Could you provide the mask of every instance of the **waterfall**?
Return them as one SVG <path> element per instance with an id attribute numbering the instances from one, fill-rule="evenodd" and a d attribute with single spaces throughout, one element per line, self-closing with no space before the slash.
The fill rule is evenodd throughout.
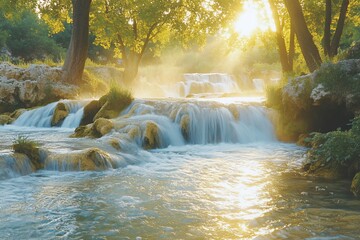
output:
<path id="1" fill-rule="evenodd" d="M 257 78 L 252 80 L 253 84 L 254 87 L 256 91 L 261 92 L 263 92 L 265 87 L 265 84 L 263 79 L 259 79 Z"/>
<path id="2" fill-rule="evenodd" d="M 27 111 L 20 115 L 20 117 L 12 123 L 12 125 L 19 126 L 48 128 L 51 127 L 51 121 L 53 117 L 56 108 L 59 103 L 63 103 L 68 111 L 68 116 L 64 119 L 59 127 L 66 128 L 75 128 L 79 126 L 81 119 L 83 115 L 83 107 L 86 102 L 84 101 L 78 101 L 62 100 L 62 101 L 51 103 L 45 106 L 35 109 Z"/>
<path id="3" fill-rule="evenodd" d="M 188 96 L 192 94 L 217 93 L 227 93 L 236 92 L 240 90 L 237 84 L 230 75 L 221 73 L 209 73 L 205 74 L 193 73 L 189 73 L 184 75 L 184 80 L 177 85 L 179 89 L 180 96 L 184 97 Z"/>
<path id="4" fill-rule="evenodd" d="M 34 171 L 33 167 L 29 158 L 24 155 L 20 155 L 8 154 L 2 154 L 1 152 L 0 157 L 0 180 L 10 178 L 17 177 L 23 175 L 27 175 L 33 172 Z"/>
<path id="5" fill-rule="evenodd" d="M 147 124 L 150 122 L 156 125 L 158 130 L 156 136 L 160 139 L 157 147 L 162 148 L 171 145 L 196 144 L 235 143 L 247 143 L 261 141 L 275 141 L 276 139 L 272 124 L 268 118 L 266 108 L 259 106 L 236 104 L 227 105 L 215 102 L 187 101 L 173 101 L 175 102 L 135 100 L 115 121 L 117 126 L 122 126 L 117 128 L 117 133 L 127 134 L 133 136 L 133 132 L 138 132 L 136 140 L 137 144 L 142 147 Z"/>

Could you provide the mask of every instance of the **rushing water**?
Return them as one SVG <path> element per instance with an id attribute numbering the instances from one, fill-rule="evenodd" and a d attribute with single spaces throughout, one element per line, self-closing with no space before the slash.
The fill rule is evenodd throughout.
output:
<path id="1" fill-rule="evenodd" d="M 115 120 L 116 130 L 99 139 L 74 139 L 68 137 L 72 130 L 67 128 L 42 128 L 11 126 L 0 127 L 2 155 L 9 156 L 12 141 L 20 133 L 37 140 L 51 152 L 68 152 L 95 146 L 109 152 L 113 158 L 122 158 L 126 163 L 115 169 L 99 172 L 66 172 L 43 170 L 32 173 L 26 171 L 11 175 L 8 167 L 8 175 L 0 181 L 0 239 L 7 239 L 357 239 L 360 234 L 358 225 L 360 218 L 360 203 L 349 192 L 349 182 L 333 182 L 302 175 L 299 171 L 306 150 L 291 144 L 284 144 L 276 141 L 263 107 L 239 104 L 234 106 L 194 101 L 137 101 Z M 160 149 L 146 151 L 141 149 L 141 136 L 131 140 L 127 135 L 128 126 L 141 128 L 144 121 L 151 121 L 158 125 L 162 139 L 167 139 Z M 179 121 L 186 113 L 189 117 L 189 131 L 198 133 L 185 139 L 181 134 Z M 119 152 L 108 146 L 108 138 L 119 138 L 124 152 Z M 0 166 L 4 171 L 13 160 L 3 157 L 7 162 Z"/>

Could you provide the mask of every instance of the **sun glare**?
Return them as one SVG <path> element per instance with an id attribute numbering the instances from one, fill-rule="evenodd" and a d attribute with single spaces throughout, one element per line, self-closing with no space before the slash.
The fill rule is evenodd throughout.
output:
<path id="1" fill-rule="evenodd" d="M 260 31 L 263 32 L 269 30 L 275 31 L 275 27 L 273 22 L 270 8 L 267 0 L 259 1 L 249 0 L 244 3 L 243 8 L 239 15 L 234 23 L 234 30 L 238 33 L 240 37 L 249 37 L 255 33 Z"/>

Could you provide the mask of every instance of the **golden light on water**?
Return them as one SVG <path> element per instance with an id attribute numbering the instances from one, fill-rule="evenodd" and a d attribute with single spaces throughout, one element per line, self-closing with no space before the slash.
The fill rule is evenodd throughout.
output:
<path id="1" fill-rule="evenodd" d="M 243 3 L 243 9 L 237 18 L 234 23 L 234 31 L 238 33 L 240 37 L 249 37 L 255 33 L 261 31 L 259 32 L 264 32 L 270 30 L 275 32 L 275 26 L 273 21 L 271 12 L 270 7 L 267 0 L 260 1 L 248 0 Z"/>

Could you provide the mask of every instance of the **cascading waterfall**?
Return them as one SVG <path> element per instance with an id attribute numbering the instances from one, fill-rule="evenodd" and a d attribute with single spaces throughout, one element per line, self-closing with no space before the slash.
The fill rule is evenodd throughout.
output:
<path id="1" fill-rule="evenodd" d="M 101 170 L 123 166 L 136 161 L 136 157 L 144 154 L 143 149 L 148 150 L 158 148 L 165 148 L 169 146 L 178 146 L 198 144 L 202 145 L 224 143 L 233 143 L 237 144 L 257 142 L 267 142 L 276 140 L 272 124 L 268 118 L 266 108 L 262 106 L 241 103 L 235 104 L 225 104 L 214 101 L 207 101 L 176 99 L 167 100 L 136 100 L 117 117 L 111 120 L 114 127 L 109 133 L 96 140 L 84 138 L 76 139 L 69 138 L 63 130 L 53 134 L 64 134 L 60 137 L 64 142 L 56 142 L 54 150 L 47 151 L 41 158 L 45 170 L 74 171 L 88 168 Z M 85 102 L 63 101 L 52 103 L 46 106 L 23 113 L 10 128 L 16 129 L 16 126 L 30 126 L 49 129 L 37 130 L 46 135 L 50 133 L 51 123 L 55 109 L 59 103 L 63 103 L 69 111 L 68 116 L 56 127 L 71 128 L 78 127 L 83 114 Z M 33 172 L 33 167 L 27 158 L 17 162 L 12 155 L 0 156 L 0 164 L 4 165 L 1 176 L 18 176 Z M 58 146 L 63 146 L 64 150 Z M 80 143 L 82 147 L 78 148 Z M 80 148 L 84 150 L 79 152 Z"/>
<path id="2" fill-rule="evenodd" d="M 0 153 L 0 180 L 4 179 L 11 178 L 32 173 L 34 170 L 31 163 L 30 159 L 28 157 L 24 156 L 19 157 L 19 156 L 15 158 L 14 155 L 8 154 L 4 154 Z"/>
<path id="3" fill-rule="evenodd" d="M 65 128 L 75 128 L 79 126 L 83 113 L 83 107 L 86 103 L 86 101 L 78 101 L 62 100 L 62 101 L 51 103 L 45 106 L 35 109 L 27 111 L 20 115 L 20 116 L 12 125 L 18 126 L 35 127 L 40 127 L 47 128 L 51 127 L 51 121 L 53 117 L 56 106 L 60 103 L 64 103 L 69 113 L 60 126 L 60 127 Z"/>
<path id="4" fill-rule="evenodd" d="M 178 83 L 179 92 L 181 97 L 185 97 L 193 94 L 216 93 L 227 93 L 236 92 L 240 90 L 237 84 L 230 75 L 221 73 L 207 73 L 209 74 L 191 73 L 193 74 L 187 73 L 189 74 L 184 74 L 184 80 Z"/>
<path id="5" fill-rule="evenodd" d="M 168 145 L 199 144 L 236 143 L 246 143 L 260 141 L 275 141 L 275 137 L 273 127 L 267 115 L 266 108 L 261 106 L 241 105 L 226 105 L 214 102 L 186 101 L 173 102 L 137 100 L 123 112 L 120 117 L 115 120 L 119 126 L 125 126 L 117 130 L 123 133 L 132 131 L 132 129 L 137 128 L 141 130 L 143 137 L 146 130 L 146 123 L 151 122 L 155 123 L 159 130 L 158 136 L 161 143 L 158 147 L 167 147 Z M 133 125 L 133 128 L 129 127 L 129 123 Z"/>

